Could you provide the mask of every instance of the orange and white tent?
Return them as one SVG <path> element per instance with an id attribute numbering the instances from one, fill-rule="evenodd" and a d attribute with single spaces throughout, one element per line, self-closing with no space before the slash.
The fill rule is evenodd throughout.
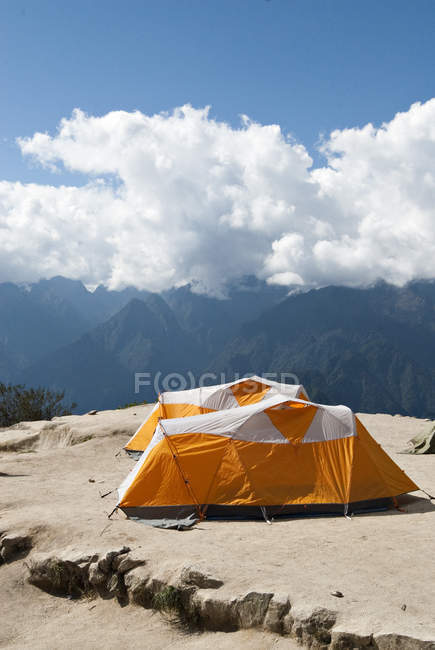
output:
<path id="1" fill-rule="evenodd" d="M 250 405 L 183 418 L 165 419 L 158 422 L 154 435 L 135 467 L 120 487 L 118 506 L 128 517 L 140 519 L 162 527 L 184 527 L 204 518 L 218 518 L 246 517 L 262 515 L 267 519 L 281 514 L 353 512 L 387 506 L 395 496 L 419 489 L 373 439 L 349 408 L 342 406 L 325 406 L 282 395 L 276 395 Z"/>
<path id="2" fill-rule="evenodd" d="M 292 398 L 309 399 L 303 385 L 283 384 L 256 376 L 252 376 L 228 383 L 217 385 L 201 387 L 189 390 L 160 393 L 158 401 L 148 417 L 135 433 L 125 446 L 126 451 L 133 455 L 144 451 L 151 440 L 160 419 L 185 417 L 238 407 L 256 403 L 275 394 L 287 395 Z"/>

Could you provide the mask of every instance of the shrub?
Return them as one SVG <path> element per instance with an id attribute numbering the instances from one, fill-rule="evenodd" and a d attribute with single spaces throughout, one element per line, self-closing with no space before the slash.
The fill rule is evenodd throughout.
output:
<path id="1" fill-rule="evenodd" d="M 27 388 L 23 385 L 6 385 L 0 382 L 0 427 L 7 427 L 22 421 L 49 420 L 55 417 L 72 414 L 71 411 L 77 404 L 65 405 L 63 402 L 65 394 L 64 391 L 56 392 L 41 387 L 35 388 Z"/>

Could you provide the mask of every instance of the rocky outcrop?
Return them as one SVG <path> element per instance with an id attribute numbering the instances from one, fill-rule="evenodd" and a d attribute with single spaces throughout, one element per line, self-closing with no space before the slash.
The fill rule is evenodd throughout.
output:
<path id="1" fill-rule="evenodd" d="M 377 634 L 373 635 L 373 641 L 374 647 L 378 650 L 435 650 L 435 643 L 431 640 L 418 639 L 405 635 L 403 635 L 392 632 L 387 634 Z"/>
<path id="2" fill-rule="evenodd" d="M 273 595 L 269 603 L 266 615 L 264 621 L 264 628 L 274 633 L 281 634 L 289 633 L 291 629 L 288 628 L 289 621 L 287 620 L 287 616 L 290 610 L 290 603 L 288 595 L 279 593 Z"/>
<path id="3" fill-rule="evenodd" d="M 0 533 L 0 564 L 13 561 L 24 557 L 30 550 L 32 546 L 32 539 L 31 535 L 22 533 Z"/>
<path id="4" fill-rule="evenodd" d="M 224 584 L 222 580 L 213 576 L 211 571 L 207 568 L 203 568 L 197 565 L 189 565 L 182 568 L 181 573 L 181 582 L 185 584 L 197 587 L 201 589 L 212 589 L 221 587 Z"/>
<path id="5" fill-rule="evenodd" d="M 201 590 L 193 594 L 189 604 L 188 617 L 199 622 L 201 628 L 216 631 L 233 631 L 244 628 L 261 627 L 264 622 L 270 601 L 273 597 L 273 593 L 249 592 L 236 598 L 223 594 L 214 594 L 207 590 Z"/>
<path id="6" fill-rule="evenodd" d="M 373 640 L 373 635 L 365 629 L 363 623 L 359 622 L 356 625 L 348 624 L 344 626 L 336 625 L 331 631 L 331 642 L 330 646 L 331 650 L 349 650 L 355 648 L 373 649 L 377 647 Z"/>
<path id="7" fill-rule="evenodd" d="M 29 574 L 28 581 L 43 590 L 54 595 L 69 596 L 76 598 L 88 593 L 94 592 L 104 598 L 116 597 L 120 600 L 124 600 L 126 596 L 123 578 L 123 572 L 118 570 L 130 550 L 127 546 L 98 554 L 91 554 L 81 553 L 74 550 L 67 550 L 59 554 L 38 554 L 33 556 L 28 563 Z"/>
<path id="8" fill-rule="evenodd" d="M 21 422 L 6 428 L 0 428 L 0 452 L 22 452 L 37 451 L 74 446 L 96 438 L 121 435 L 131 436 L 146 417 L 147 413 L 151 410 L 152 405 L 142 405 L 126 409 L 100 412 L 92 411 L 83 416 L 75 415 L 56 417 L 51 420 L 42 421 Z"/>
<path id="9" fill-rule="evenodd" d="M 229 631 L 245 628 L 262 628 L 272 632 L 293 637 L 306 647 L 339 650 L 377 649 L 384 650 L 435 650 L 435 646 L 431 641 L 392 634 L 373 635 L 337 624 L 337 612 L 323 608 L 305 610 L 293 609 L 288 594 L 254 591 L 234 596 L 226 590 L 223 580 L 216 576 L 211 569 L 200 565 L 187 565 L 160 575 L 155 575 L 141 554 L 125 546 L 96 553 L 84 553 L 71 549 L 58 553 L 32 556 L 28 564 L 30 583 L 52 594 L 75 598 L 91 594 L 106 598 L 115 598 L 122 604 L 132 603 L 147 608 L 151 608 L 165 612 L 193 628 L 206 630 Z"/>
<path id="10" fill-rule="evenodd" d="M 337 612 L 323 608 L 317 608 L 311 611 L 298 613 L 293 610 L 286 618 L 286 629 L 303 644 L 316 647 L 329 646 L 332 640 L 331 631 L 337 620 Z"/>

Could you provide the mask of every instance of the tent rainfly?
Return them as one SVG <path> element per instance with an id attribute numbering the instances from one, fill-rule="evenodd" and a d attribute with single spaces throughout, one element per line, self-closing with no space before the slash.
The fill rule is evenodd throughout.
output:
<path id="1" fill-rule="evenodd" d="M 153 437 L 135 467 L 120 486 L 118 506 L 128 517 L 139 519 L 156 526 L 182 528 L 206 518 L 246 518 L 262 516 L 267 520 L 278 515 L 351 513 L 388 507 L 397 495 L 419 489 L 374 440 L 351 410 L 344 406 L 325 406 L 278 394 L 249 405 L 190 417 L 159 420 Z"/>
<path id="2" fill-rule="evenodd" d="M 293 398 L 308 399 L 307 393 L 302 385 L 280 383 L 256 376 L 253 376 L 224 384 L 202 387 L 184 391 L 164 392 L 159 395 L 159 399 L 149 416 L 126 444 L 125 449 L 130 455 L 139 458 L 150 442 L 158 423 L 160 419 L 178 418 L 213 412 L 256 403 L 277 394 L 287 395 Z"/>

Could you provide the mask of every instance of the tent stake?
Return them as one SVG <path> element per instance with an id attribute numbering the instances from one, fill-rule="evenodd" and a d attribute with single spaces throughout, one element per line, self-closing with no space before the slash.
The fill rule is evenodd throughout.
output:
<path id="1" fill-rule="evenodd" d="M 112 511 L 108 516 L 108 519 L 111 519 L 112 516 L 118 508 L 118 506 L 115 506 L 115 507 Z"/>
<path id="2" fill-rule="evenodd" d="M 260 509 L 264 519 L 267 524 L 271 525 L 272 523 L 270 519 L 268 518 L 266 508 L 265 506 L 260 506 Z"/>

